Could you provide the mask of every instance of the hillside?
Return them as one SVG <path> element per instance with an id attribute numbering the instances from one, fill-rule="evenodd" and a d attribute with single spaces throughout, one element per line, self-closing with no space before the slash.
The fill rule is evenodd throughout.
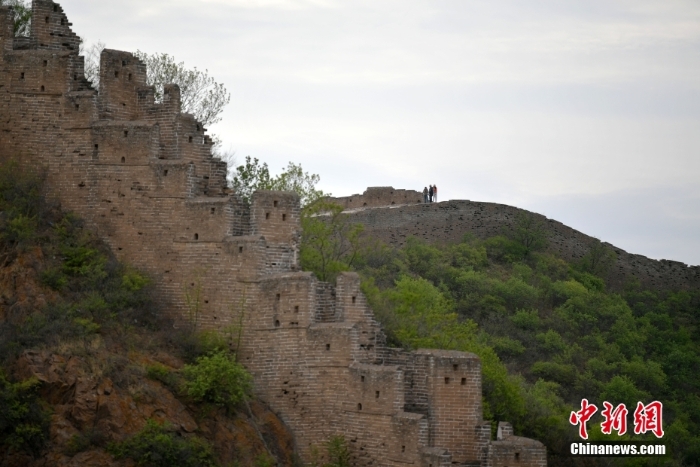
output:
<path id="1" fill-rule="evenodd" d="M 507 467 L 514 458 L 524 467 L 545 467 L 547 450 L 540 442 L 514 435 L 505 420 L 495 426 L 483 417 L 481 360 L 472 353 L 438 350 L 406 351 L 386 346 L 383 331 L 361 291 L 359 276 L 353 272 L 338 274 L 333 284 L 300 269 L 301 211 L 298 193 L 258 190 L 247 197 L 227 186 L 227 164 L 212 154 L 213 141 L 203 123 L 184 111 L 184 97 L 178 85 L 165 84 L 162 93 L 148 83 L 147 64 L 132 53 L 105 48 L 100 55 L 99 93 L 86 78 L 85 58 L 80 55 L 80 40 L 62 6 L 51 0 L 32 0 L 32 23 L 29 37 L 12 37 L 12 11 L 0 6 L 0 97 L 0 161 L 16 159 L 22 168 L 45 170 L 47 196 L 78 216 L 121 263 L 128 264 L 150 280 L 148 296 L 182 330 L 186 324 L 199 331 L 209 331 L 236 348 L 236 357 L 250 374 L 252 390 L 293 430 L 297 453 L 304 462 L 313 462 L 318 446 L 344 437 L 353 465 L 448 467 L 455 464 Z M 209 381 L 210 394 L 194 375 L 203 371 L 211 381 L 218 364 L 230 369 L 223 373 L 236 379 L 240 369 L 218 353 L 175 372 L 157 367 L 150 372 L 167 383 L 170 373 L 184 377 L 188 396 L 217 402 L 219 382 Z M 68 329 L 90 334 L 106 326 L 83 313 L 90 308 L 76 305 L 79 315 L 57 314 L 70 317 Z M 60 290 L 66 272 L 46 278 Z M 76 269 L 67 269 L 72 274 L 80 272 L 85 258 L 79 254 Z M 166 334 L 175 335 L 171 327 L 155 325 Z M 240 391 L 227 390 L 229 397 Z"/>
<path id="2" fill-rule="evenodd" d="M 483 240 L 511 230 L 520 215 L 531 216 L 546 232 L 548 240 L 545 250 L 568 261 L 577 261 L 599 244 L 599 240 L 542 215 L 507 205 L 479 201 L 455 200 L 425 204 L 417 203 L 421 198 L 421 193 L 387 187 L 367 188 L 364 193 L 331 200 L 342 205 L 355 222 L 363 224 L 366 235 L 394 246 L 403 246 L 408 237 L 416 237 L 432 243 L 453 243 L 461 241 L 465 234 L 469 233 Z M 668 260 L 657 261 L 638 254 L 629 253 L 609 243 L 603 243 L 615 253 L 615 260 L 606 279 L 613 286 L 620 288 L 629 280 L 637 280 L 645 286 L 658 289 L 700 288 L 700 266 L 689 266 L 681 262 Z"/>
<path id="3" fill-rule="evenodd" d="M 199 398 L 188 387 L 188 369 L 201 367 L 201 359 L 229 348 L 222 338 L 185 326 L 175 330 L 161 307 L 150 299 L 151 287 L 143 274 L 117 261 L 109 248 L 84 227 L 77 217 L 44 200 L 39 178 L 7 165 L 0 167 L 0 298 L 0 357 L 0 466 L 128 466 L 140 461 L 149 466 L 294 465 L 293 435 L 269 409 L 257 399 L 228 406 L 206 397 Z"/>
<path id="4" fill-rule="evenodd" d="M 582 460 L 565 457 L 570 442 L 580 440 L 577 429 L 568 422 L 571 410 L 578 410 L 584 397 L 602 409 L 604 400 L 629 408 L 629 427 L 633 424 L 632 414 L 639 401 L 647 404 L 655 400 L 663 403 L 663 440 L 671 456 L 660 460 L 587 459 L 588 465 L 700 465 L 700 289 L 692 269 L 680 263 L 660 262 L 629 254 L 537 214 L 504 205 L 456 201 L 428 204 L 387 204 L 396 191 L 400 202 L 406 191 L 382 188 L 368 190 L 364 196 L 331 199 L 345 208 L 342 215 L 311 217 L 307 223 L 323 222 L 350 247 L 351 255 L 337 255 L 336 269 L 352 268 L 363 276 L 363 289 L 392 344 L 398 347 L 452 349 L 477 353 L 483 361 L 485 419 L 514 421 L 516 433 L 539 440 L 547 446 L 549 465 L 570 465 Z M 651 433 L 636 435 L 629 433 L 621 438 L 600 433 L 600 419 L 588 423 L 592 439 L 607 440 L 623 439 L 657 441 Z M 317 270 L 320 264 L 307 260 L 306 266 Z M 306 245 L 311 252 L 318 244 Z"/>
<path id="5" fill-rule="evenodd" d="M 662 287 L 668 275 L 653 267 L 639 285 L 617 273 L 616 253 L 600 242 L 577 245 L 577 233 L 566 236 L 581 255 L 571 258 L 557 254 L 559 242 L 536 215 L 494 205 L 440 224 L 441 205 L 429 206 L 422 234 L 440 240 L 440 248 L 407 239 L 417 207 L 359 210 L 386 214 L 375 223 L 390 222 L 393 213 L 408 214 L 396 233 L 406 241 L 362 244 L 357 228 L 340 229 L 354 248 L 338 241 L 340 257 L 327 261 L 327 227 L 301 209 L 298 193 L 259 190 L 246 197 L 228 188 L 226 163 L 212 156 L 212 141 L 202 123 L 182 110 L 182 96 L 177 85 L 165 85 L 161 101 L 148 83 L 146 64 L 131 53 L 105 48 L 101 56 L 99 93 L 87 83 L 78 38 L 61 6 L 49 0 L 35 0 L 30 38 L 0 34 L 0 97 L 0 160 L 17 159 L 25 174 L 36 167 L 46 171 L 45 194 L 73 215 L 42 205 L 35 188 L 31 204 L 13 195 L 19 175 L 8 176 L 6 201 L 19 200 L 21 208 L 3 208 L 8 271 L 26 266 L 35 271 L 8 276 L 2 340 L 8 378 L 2 382 L 8 410 L 3 420 L 5 457 L 21 464 L 20 452 L 59 456 L 58 462 L 73 463 L 74 456 L 113 456 L 127 465 L 129 455 L 151 463 L 156 452 L 166 465 L 187 465 L 193 454 L 201 465 L 239 461 L 266 465 L 271 454 L 284 464 L 292 456 L 284 429 L 266 412 L 240 405 L 242 396 L 252 390 L 293 431 L 296 451 L 307 464 L 317 460 L 318 447 L 331 442 L 354 466 L 420 466 L 545 467 L 548 451 L 539 440 L 549 441 L 550 462 L 567 463 L 556 455 L 567 432 L 567 413 L 577 396 L 604 397 L 611 383 L 620 398 L 662 394 L 671 408 L 668 423 L 675 427 L 674 463 L 692 463 L 697 430 L 693 398 L 697 368 L 695 269 L 669 263 L 670 270 L 683 270 L 679 290 Z M 447 234 L 502 214 L 508 219 L 494 234 L 449 238 Z M 234 426 L 254 436 L 241 444 L 228 442 Z M 660 370 L 649 387 L 638 369 L 640 365 Z M 10 31 L 10 11 L 0 6 L 0 31 Z M 367 221 L 365 238 L 381 239 L 381 228 L 374 236 Z M 172 400 L 176 410 L 172 417 L 162 402 Z M 161 426 L 146 422 L 150 418 L 172 420 Z M 114 427 L 99 424 L 114 413 Z M 641 293 L 642 308 L 628 291 Z M 540 440 L 520 437 L 528 432 Z"/>

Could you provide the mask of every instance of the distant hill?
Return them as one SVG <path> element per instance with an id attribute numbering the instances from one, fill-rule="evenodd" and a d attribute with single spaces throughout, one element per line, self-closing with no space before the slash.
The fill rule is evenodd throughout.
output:
<path id="1" fill-rule="evenodd" d="M 425 204 L 416 202 L 422 200 L 422 194 L 408 190 L 396 190 L 391 187 L 376 187 L 367 189 L 363 194 L 330 199 L 343 205 L 353 221 L 364 225 L 366 235 L 395 246 L 404 245 L 407 238 L 413 236 L 432 243 L 458 242 L 467 234 L 484 239 L 512 231 L 519 215 L 531 215 L 544 226 L 548 240 L 547 250 L 569 261 L 575 261 L 585 256 L 599 240 L 542 215 L 502 204 L 464 200 L 454 200 Z M 616 254 L 616 260 L 609 273 L 608 282 L 615 287 L 621 287 L 628 281 L 636 279 L 643 285 L 659 289 L 700 288 L 700 266 L 689 266 L 681 262 L 668 260 L 654 260 L 641 255 L 630 253 L 604 242 Z"/>

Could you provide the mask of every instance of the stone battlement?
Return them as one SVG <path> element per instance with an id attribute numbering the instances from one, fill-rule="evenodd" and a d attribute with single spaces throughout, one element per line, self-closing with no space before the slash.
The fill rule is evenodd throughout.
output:
<path id="1" fill-rule="evenodd" d="M 372 207 L 381 207 L 395 205 L 416 204 L 423 203 L 423 194 L 417 191 L 412 190 L 396 189 L 392 187 L 368 187 L 363 194 L 359 194 L 343 197 L 330 197 L 326 200 L 341 205 L 347 210 Z"/>
<path id="2" fill-rule="evenodd" d="M 299 455 L 308 460 L 313 447 L 340 433 L 350 442 L 354 466 L 396 466 L 500 465 L 546 466 L 545 447 L 537 441 L 509 438 L 507 443 L 490 439 L 490 423 L 482 421 L 481 360 L 473 354 L 432 350 L 409 352 L 387 347 L 380 327 L 361 292 L 357 274 L 342 273 L 334 287 L 299 269 L 300 212 L 298 195 L 288 192 L 255 192 L 250 207 L 226 187 L 226 164 L 210 155 L 212 143 L 201 123 L 182 111 L 178 86 L 166 86 L 163 102 L 155 103 L 154 89 L 146 84 L 146 66 L 130 53 L 113 50 L 102 51 L 99 94 L 84 77 L 84 58 L 78 55 L 79 41 L 60 6 L 49 0 L 34 0 L 32 29 L 30 38 L 13 38 L 10 10 L 0 7 L 0 160 L 16 159 L 26 168 L 46 168 L 48 194 L 79 215 L 109 244 L 117 257 L 147 272 L 153 280 L 155 298 L 178 320 L 195 320 L 201 328 L 223 330 L 231 326 L 242 326 L 239 358 L 254 376 L 256 392 L 294 431 Z M 390 201 L 412 200 L 412 192 Z"/>

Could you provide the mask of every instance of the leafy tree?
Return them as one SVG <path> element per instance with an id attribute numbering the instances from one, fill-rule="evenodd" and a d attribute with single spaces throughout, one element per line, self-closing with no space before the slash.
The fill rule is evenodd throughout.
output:
<path id="1" fill-rule="evenodd" d="M 246 156 L 244 165 L 236 167 L 231 184 L 231 188 L 247 203 L 251 203 L 253 192 L 261 190 L 271 190 L 273 185 L 269 170 L 267 163 L 262 163 L 256 158 L 251 159 L 251 156 Z"/>
<path id="2" fill-rule="evenodd" d="M 599 239 L 594 239 L 588 251 L 580 260 L 577 265 L 582 270 L 601 277 L 606 276 L 614 264 L 616 257 L 615 253 L 611 247 L 602 243 Z"/>
<path id="3" fill-rule="evenodd" d="M 342 214 L 343 208 L 337 204 L 320 201 L 309 206 L 302 214 L 302 240 L 300 250 L 300 257 L 302 268 L 308 271 L 313 271 L 321 281 L 334 281 L 338 273 L 350 270 L 360 258 L 362 251 L 362 245 L 360 238 L 364 226 L 350 223 L 346 215 Z"/>
<path id="4" fill-rule="evenodd" d="M 482 359 L 484 417 L 493 421 L 506 420 L 513 422 L 516 433 L 540 440 L 549 448 L 549 465 L 562 465 L 570 461 L 556 456 L 567 451 L 572 431 L 567 416 L 586 397 L 600 407 L 603 401 L 625 404 L 634 411 L 637 401 L 659 400 L 664 402 L 664 424 L 672 457 L 658 465 L 697 465 L 700 427 L 700 335 L 700 289 L 676 291 L 646 289 L 638 283 L 629 285 L 622 291 L 608 290 L 601 276 L 602 264 L 611 257 L 605 244 L 583 261 L 569 263 L 550 254 L 539 252 L 528 239 L 541 228 L 529 222 L 520 222 L 521 238 L 498 236 L 483 241 L 468 239 L 456 245 L 430 245 L 418 239 L 407 239 L 405 246 L 367 259 L 361 257 L 354 264 L 365 279 L 362 287 L 378 320 L 383 324 L 389 343 L 396 346 L 452 349 L 474 352 Z"/>
<path id="5" fill-rule="evenodd" d="M 100 70 L 100 58 L 102 51 L 106 48 L 106 44 L 99 40 L 97 42 L 86 48 L 83 41 L 80 43 L 79 54 L 85 57 L 84 66 L 84 74 L 86 79 L 92 83 L 95 89 L 99 89 L 100 81 L 99 68 Z"/>
<path id="6" fill-rule="evenodd" d="M 525 250 L 525 257 L 534 251 L 538 251 L 544 249 L 547 244 L 547 233 L 544 224 L 533 214 L 522 212 L 518 212 L 515 224 L 511 233 L 512 238 L 523 246 Z"/>
<path id="7" fill-rule="evenodd" d="M 230 94 L 222 83 L 218 83 L 208 74 L 208 70 L 200 71 L 195 67 L 191 69 L 187 68 L 183 62 L 177 62 L 174 57 L 164 53 L 156 53 L 150 54 L 137 50 L 135 55 L 147 65 L 147 81 L 149 85 L 155 86 L 155 94 L 156 102 L 161 102 L 164 95 L 164 85 L 172 83 L 176 84 L 180 87 L 182 108 L 183 112 L 193 114 L 197 120 L 208 126 L 221 121 L 220 115 L 224 108 L 230 101 Z"/>
<path id="8" fill-rule="evenodd" d="M 301 207 L 308 206 L 324 197 L 329 195 L 317 189 L 316 186 L 320 180 L 319 174 L 311 174 L 303 171 L 301 164 L 296 164 L 289 162 L 287 166 L 280 175 L 272 180 L 272 189 L 283 191 L 295 191 L 300 197 Z"/>
<path id="9" fill-rule="evenodd" d="M 0 6 L 12 7 L 13 13 L 13 18 L 14 22 L 13 27 L 14 36 L 29 36 L 31 25 L 31 18 L 32 14 L 31 7 L 31 3 L 20 0 L 0 0 Z"/>
<path id="10" fill-rule="evenodd" d="M 208 70 L 201 71 L 196 68 L 187 68 L 183 62 L 178 62 L 170 55 L 163 53 L 150 54 L 137 50 L 134 55 L 145 63 L 147 67 L 147 83 L 155 87 L 155 102 L 162 102 L 165 84 L 175 83 L 180 87 L 182 112 L 193 114 L 197 120 L 208 126 L 220 121 L 223 109 L 230 101 L 230 94 L 222 83 L 218 83 L 215 79 L 208 74 Z M 86 49 L 81 42 L 80 52 L 85 58 L 85 76 L 99 90 L 99 70 L 101 53 L 105 48 L 105 44 L 99 40 Z"/>
<path id="11" fill-rule="evenodd" d="M 276 177 L 271 176 L 267 163 L 262 163 L 256 158 L 246 156 L 244 164 L 235 168 L 231 184 L 232 189 L 246 202 L 250 203 L 254 192 L 260 190 L 294 191 L 299 195 L 302 207 L 306 207 L 328 195 L 315 187 L 321 178 L 317 175 L 304 172 L 301 164 L 296 164 L 289 162 L 288 166 Z"/>

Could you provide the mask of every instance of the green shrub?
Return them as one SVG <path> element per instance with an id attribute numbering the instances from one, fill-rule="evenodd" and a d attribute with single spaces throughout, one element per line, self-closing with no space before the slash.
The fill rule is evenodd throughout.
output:
<path id="1" fill-rule="evenodd" d="M 29 170 L 24 169 L 15 162 L 11 162 L 0 165 L 0 213 L 0 239 L 12 247 L 23 247 L 35 239 L 38 226 L 38 218 L 44 213 L 45 203 L 41 193 L 41 188 L 43 176 Z"/>
<path id="2" fill-rule="evenodd" d="M 569 384 L 576 379 L 576 368 L 572 365 L 563 364 L 554 362 L 544 361 L 534 362 L 531 368 L 532 374 L 539 377 L 562 384 Z"/>
<path id="3" fill-rule="evenodd" d="M 86 451 L 93 447 L 102 447 L 106 444 L 107 438 L 104 433 L 95 429 L 76 434 L 71 437 L 66 444 L 63 450 L 65 455 L 72 457 L 81 452 Z"/>
<path id="4" fill-rule="evenodd" d="M 347 441 L 345 439 L 342 435 L 336 435 L 329 439 L 330 440 L 325 444 L 328 452 L 329 463 L 325 464 L 324 467 L 350 467 L 350 453 Z"/>
<path id="5" fill-rule="evenodd" d="M 652 399 L 650 394 L 637 388 L 633 381 L 629 377 L 617 375 L 612 378 L 603 388 L 600 398 L 602 400 L 606 400 L 616 405 L 620 403 L 625 403 L 628 408 L 636 407 L 637 401 L 647 401 Z"/>
<path id="6" fill-rule="evenodd" d="M 496 261 L 510 263 L 520 261 L 526 257 L 528 250 L 526 247 L 514 240 L 509 239 L 504 236 L 496 236 L 488 239 L 483 243 L 489 258 Z"/>
<path id="7" fill-rule="evenodd" d="M 525 348 L 522 343 L 518 340 L 505 337 L 499 337 L 491 339 L 491 344 L 494 349 L 499 356 L 513 356 L 520 355 L 525 352 Z"/>
<path id="8" fill-rule="evenodd" d="M 142 431 L 123 442 L 110 444 L 107 450 L 117 459 L 130 458 L 134 460 L 137 466 L 144 467 L 217 467 L 218 465 L 211 446 L 204 439 L 194 436 L 185 438 L 178 435 L 165 426 L 159 424 L 150 419 Z"/>
<path id="9" fill-rule="evenodd" d="M 133 292 L 138 292 L 150 283 L 149 279 L 138 271 L 131 269 L 127 269 L 122 276 L 122 287 L 126 290 Z"/>
<path id="10" fill-rule="evenodd" d="M 195 365 L 187 365 L 183 368 L 182 373 L 186 381 L 184 387 L 186 394 L 197 402 L 206 402 L 230 408 L 247 399 L 252 391 L 252 379 L 249 373 L 227 353 L 223 351 L 217 351 L 209 355 L 198 358 Z"/>
<path id="11" fill-rule="evenodd" d="M 547 246 L 548 240 L 548 235 L 545 224 L 537 217 L 533 214 L 521 211 L 516 214 L 516 221 L 510 233 L 511 238 L 520 244 L 524 249 L 525 256 L 527 256 L 532 252 L 542 250 Z"/>
<path id="12" fill-rule="evenodd" d="M 188 363 L 194 363 L 199 358 L 220 351 L 224 352 L 228 351 L 229 347 L 226 339 L 222 333 L 218 331 L 196 331 L 194 327 L 190 324 L 179 328 L 173 334 L 172 343 L 179 351 L 181 357 Z"/>
<path id="13" fill-rule="evenodd" d="M 255 458 L 254 463 L 254 467 L 272 467 L 276 465 L 275 459 L 268 453 L 262 453 Z"/>
<path id="14" fill-rule="evenodd" d="M 162 383 L 171 389 L 176 390 L 178 385 L 177 380 L 176 374 L 167 367 L 159 363 L 155 363 L 146 367 L 146 373 L 148 377 L 154 380 L 158 381 Z"/>
<path id="15" fill-rule="evenodd" d="M 540 324 L 540 320 L 539 315 L 537 310 L 518 310 L 514 315 L 510 317 L 512 323 L 519 328 L 527 330 L 532 330 L 537 329 Z"/>
<path id="16" fill-rule="evenodd" d="M 11 383 L 6 377 L 4 372 L 0 369 L 0 445 L 5 445 L 17 450 L 21 450 L 36 456 L 41 452 L 48 437 L 49 415 L 38 398 L 37 392 L 41 383 L 34 378 L 16 383 Z"/>
<path id="17" fill-rule="evenodd" d="M 58 298 L 44 307 L 30 310 L 19 310 L 0 323 L 0 355 L 6 363 L 24 349 L 41 346 L 50 346 L 58 342 L 82 339 L 87 343 L 97 332 L 110 336 L 110 328 L 135 325 L 155 328 L 159 321 L 146 288 L 149 281 L 144 275 L 120 264 L 114 259 L 106 245 L 98 240 L 95 235 L 83 228 L 82 221 L 73 214 L 64 214 L 54 207 L 46 205 L 42 196 L 41 178 L 19 169 L 16 164 L 0 164 L 0 250 L 13 252 L 24 245 L 40 247 L 43 253 L 43 270 L 39 270 L 41 283 L 61 293 Z"/>

